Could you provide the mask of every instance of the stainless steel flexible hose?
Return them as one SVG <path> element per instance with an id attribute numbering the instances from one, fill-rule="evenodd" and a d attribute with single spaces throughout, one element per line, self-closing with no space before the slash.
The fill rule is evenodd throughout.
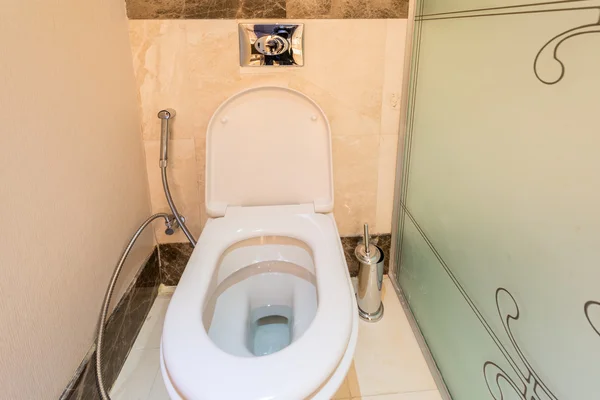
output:
<path id="1" fill-rule="evenodd" d="M 174 216 L 185 235 L 192 246 L 195 247 L 196 241 L 185 224 L 184 218 L 179 213 L 173 201 L 168 184 L 167 171 L 168 158 L 169 126 L 169 122 L 175 115 L 175 111 L 171 109 L 159 110 L 158 117 L 161 121 L 160 161 L 159 164 L 161 172 L 163 187 L 169 207 Z"/>
<path id="2" fill-rule="evenodd" d="M 167 226 L 167 234 L 172 234 L 174 226 L 173 219 L 176 219 L 178 225 L 182 230 L 193 247 L 196 245 L 196 241 L 185 224 L 184 219 L 177 210 L 172 198 L 169 188 L 167 176 L 168 143 L 169 137 L 169 120 L 175 116 L 174 110 L 162 110 L 157 114 L 161 121 L 161 139 L 160 162 L 161 173 L 163 186 L 168 204 L 173 214 L 159 213 L 153 215 L 143 222 L 133 236 L 123 252 L 111 278 L 104 300 L 99 320 L 98 327 L 95 356 L 96 378 L 100 395 L 103 400 L 111 400 L 104 385 L 104 381 L 102 371 L 102 348 L 104 336 L 104 331 L 110 303 L 114 288 L 125 261 L 134 244 L 144 229 L 154 220 L 158 218 L 164 218 Z"/>
<path id="3" fill-rule="evenodd" d="M 122 254 L 120 259 L 114 271 L 104 298 L 103 304 L 98 324 L 98 328 L 95 357 L 96 378 L 100 395 L 103 400 L 111 400 L 104 385 L 104 381 L 102 371 L 102 350 L 104 335 L 104 331 L 110 302 L 114 289 L 116 283 L 125 261 L 134 244 L 144 229 L 153 221 L 158 218 L 164 218 L 168 227 L 173 216 L 165 213 L 158 213 L 153 215 L 143 222 L 132 237 Z"/>

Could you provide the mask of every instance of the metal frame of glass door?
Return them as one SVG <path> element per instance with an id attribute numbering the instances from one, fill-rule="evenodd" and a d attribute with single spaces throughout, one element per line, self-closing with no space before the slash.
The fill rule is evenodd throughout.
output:
<path id="1" fill-rule="evenodd" d="M 413 49 L 418 51 L 419 35 L 415 36 L 415 28 L 420 28 L 421 21 L 418 26 L 414 25 L 417 6 L 422 7 L 423 0 L 410 0 L 406 31 L 406 37 L 401 104 L 401 116 L 399 124 L 399 137 L 397 154 L 392 221 L 391 245 L 389 269 L 389 278 L 405 313 L 442 398 L 446 400 L 452 400 L 441 374 L 429 349 L 422 333 L 398 282 L 398 271 L 400 264 L 402 231 L 403 208 L 403 198 L 404 192 L 403 187 L 408 177 L 404 175 L 405 155 L 408 148 L 406 138 L 409 106 L 412 99 L 410 95 L 412 87 L 412 76 L 418 65 L 415 61 Z M 413 43 L 417 43 L 417 47 L 413 48 Z"/>

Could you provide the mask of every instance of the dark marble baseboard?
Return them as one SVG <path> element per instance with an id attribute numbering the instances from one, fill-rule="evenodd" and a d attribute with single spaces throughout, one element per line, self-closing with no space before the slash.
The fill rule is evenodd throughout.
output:
<path id="1" fill-rule="evenodd" d="M 120 371 L 157 295 L 160 282 L 160 273 L 158 251 L 156 248 L 142 268 L 132 284 L 116 306 L 107 322 L 105 333 L 105 340 L 103 344 L 103 355 L 104 359 L 103 370 L 105 384 L 109 388 L 113 385 Z M 78 369 L 73 379 L 59 399 L 64 400 L 100 400 L 95 377 L 95 367 L 94 363 L 95 351 L 90 351 Z"/>
<path id="2" fill-rule="evenodd" d="M 175 286 L 177 285 L 190 257 L 193 249 L 189 243 L 172 243 L 168 244 L 160 244 L 159 249 L 161 282 L 168 286 Z M 359 236 L 353 236 L 351 237 L 342 237 L 341 239 L 346 259 L 351 276 L 357 276 L 359 267 L 359 263 L 354 256 L 354 250 L 357 245 L 363 238 Z M 384 234 L 382 235 L 373 235 L 374 243 L 381 247 L 385 255 L 384 274 L 388 274 L 391 242 L 391 234 Z"/>
<path id="3" fill-rule="evenodd" d="M 407 18 L 409 0 L 274 0 L 270 1 L 262 0 L 126 0 L 127 14 L 130 19 L 256 19 L 263 18 L 278 19 L 364 19 L 395 18 Z"/>
<path id="4" fill-rule="evenodd" d="M 158 244 L 159 251 L 161 283 L 167 286 L 175 286 L 177 285 L 191 255 L 193 248 L 189 242 L 181 243 Z"/>
<path id="5" fill-rule="evenodd" d="M 348 268 L 351 276 L 358 276 L 359 263 L 354 254 L 356 246 L 363 241 L 361 236 L 353 236 L 349 237 L 342 237 L 341 239 Z M 389 269 L 391 242 L 391 234 L 385 234 L 381 235 L 372 235 L 373 243 L 381 248 L 384 254 L 384 274 L 388 274 Z"/>

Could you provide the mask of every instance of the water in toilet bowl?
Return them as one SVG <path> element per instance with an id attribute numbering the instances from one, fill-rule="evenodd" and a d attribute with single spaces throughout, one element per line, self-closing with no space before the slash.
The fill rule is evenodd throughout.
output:
<path id="1" fill-rule="evenodd" d="M 252 310 L 249 315 L 249 326 L 247 332 L 247 348 L 256 356 L 262 356 L 274 353 L 281 350 L 286 347 L 291 343 L 293 335 L 293 309 L 288 306 L 283 306 L 275 305 L 273 306 L 264 306 Z"/>
<path id="2" fill-rule="evenodd" d="M 265 272 L 253 275 L 227 288 L 215 298 L 213 315 L 207 330 L 209 337 L 222 350 L 233 355 L 247 357 L 264 356 L 280 350 L 297 340 L 308 328 L 316 313 L 317 307 L 316 287 L 314 283 L 290 273 L 272 272 Z"/>
<path id="3" fill-rule="evenodd" d="M 211 340 L 222 350 L 233 355 L 245 357 L 267 356 L 283 349 L 299 338 L 308 328 L 316 313 L 318 303 L 312 255 L 308 247 L 289 238 L 268 240 L 261 238 L 256 244 L 248 243 L 234 245 L 232 250 L 227 250 L 222 258 L 220 268 L 216 270 L 212 289 L 204 307 L 203 324 Z"/>

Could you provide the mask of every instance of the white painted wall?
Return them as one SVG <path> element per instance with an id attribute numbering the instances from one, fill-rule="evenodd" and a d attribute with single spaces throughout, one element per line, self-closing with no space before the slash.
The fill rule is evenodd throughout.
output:
<path id="1" fill-rule="evenodd" d="M 8 0 L 3 2 L 0 17 L 0 380 L 0 399 L 57 399 L 93 341 L 97 315 L 110 274 L 126 242 L 135 229 L 150 212 L 144 156 L 140 135 L 140 121 L 123 0 L 59 0 L 51 2 Z M 149 230 L 142 238 L 125 269 L 117 293 L 123 292 L 152 248 L 152 237 Z"/>

